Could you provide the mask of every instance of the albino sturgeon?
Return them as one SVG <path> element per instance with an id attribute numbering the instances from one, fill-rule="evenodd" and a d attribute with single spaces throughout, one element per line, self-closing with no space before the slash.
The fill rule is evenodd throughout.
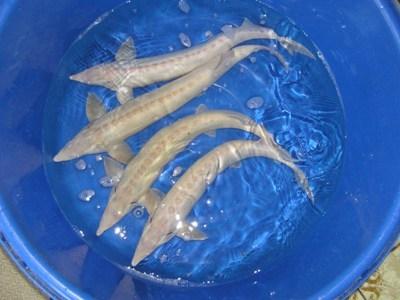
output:
<path id="1" fill-rule="evenodd" d="M 70 76 L 70 79 L 87 84 L 103 86 L 108 88 L 117 92 L 117 97 L 120 102 L 124 103 L 133 97 L 132 92 L 132 88 L 145 86 L 157 82 L 173 79 L 188 73 L 207 62 L 213 58 L 223 54 L 242 42 L 254 39 L 265 39 L 276 40 L 286 49 L 291 53 L 297 52 L 313 58 L 315 57 L 309 50 L 302 45 L 288 38 L 279 36 L 272 29 L 252 24 L 249 20 L 245 19 L 242 25 L 237 28 L 226 26 L 222 27 L 223 32 L 207 42 L 189 49 L 182 50 L 172 53 L 153 57 L 136 59 L 136 53 L 133 41 L 130 37 L 122 44 L 115 57 L 115 62 L 100 64 L 92 67 L 77 74 Z"/>
<path id="2" fill-rule="evenodd" d="M 112 157 L 124 163 L 129 162 L 133 155 L 129 147 L 123 140 L 140 131 L 160 119 L 171 113 L 198 95 L 212 84 L 235 64 L 249 55 L 257 51 L 264 50 L 271 52 L 287 67 L 287 64 L 283 57 L 273 49 L 267 47 L 254 45 L 237 46 L 220 57 L 215 57 L 211 61 L 188 74 L 152 92 L 142 95 L 134 101 L 130 101 L 107 113 L 101 104 L 93 94 L 89 94 L 86 108 L 88 120 L 93 121 L 82 130 L 69 142 L 61 150 L 54 158 L 55 162 L 65 161 L 89 154 L 93 154 L 107 151 Z"/>
<path id="3" fill-rule="evenodd" d="M 136 205 L 140 204 L 146 207 L 142 197 L 147 193 L 152 184 L 160 174 L 163 167 L 188 145 L 196 136 L 213 130 L 225 128 L 231 128 L 240 129 L 254 134 L 262 138 L 269 147 L 269 151 L 274 153 L 275 157 L 281 162 L 293 169 L 300 183 L 312 199 L 312 194 L 308 186 L 305 176 L 301 170 L 293 164 L 292 160 L 285 150 L 279 147 L 274 141 L 272 137 L 261 124 L 258 124 L 245 115 L 232 111 L 214 110 L 186 117 L 159 131 L 146 143 L 138 154 L 129 163 L 120 181 L 115 190 L 111 195 L 107 206 L 104 212 L 98 228 L 96 234 L 100 235 L 120 220 Z"/>
<path id="4" fill-rule="evenodd" d="M 203 240 L 207 238 L 205 234 L 200 231 L 194 226 L 190 224 L 185 220 L 195 204 L 205 192 L 207 186 L 213 182 L 218 174 L 223 172 L 227 168 L 237 163 L 246 158 L 260 156 L 276 160 L 280 162 L 281 158 L 274 147 L 262 140 L 254 141 L 236 140 L 221 145 L 210 152 L 195 162 L 181 177 L 170 190 L 158 206 L 156 210 L 146 224 L 138 244 L 131 264 L 135 266 L 154 251 L 158 247 L 167 242 L 175 235 L 185 240 Z"/>

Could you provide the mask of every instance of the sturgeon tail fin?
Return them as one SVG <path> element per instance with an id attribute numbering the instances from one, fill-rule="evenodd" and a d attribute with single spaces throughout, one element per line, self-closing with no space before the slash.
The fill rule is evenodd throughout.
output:
<path id="1" fill-rule="evenodd" d="M 288 152 L 275 142 L 271 134 L 267 131 L 265 127 L 259 124 L 259 130 L 258 128 L 259 135 L 266 147 L 269 147 L 271 154 L 271 158 L 272 158 L 281 163 L 284 164 L 292 170 L 298 183 L 303 189 L 311 203 L 314 207 L 315 203 L 314 195 L 311 189 L 307 178 L 303 171 L 295 164 L 295 160 L 292 158 Z"/>
<path id="2" fill-rule="evenodd" d="M 224 25 L 221 29 L 225 36 L 231 40 L 233 46 L 237 45 L 243 42 L 255 39 L 260 39 L 275 40 L 281 44 L 290 54 L 298 53 L 306 56 L 310 58 L 315 59 L 315 55 L 311 51 L 301 44 L 287 37 L 283 37 L 278 35 L 273 29 L 255 24 L 246 18 L 245 18 L 242 24 L 238 27 L 234 27 L 230 25 Z"/>

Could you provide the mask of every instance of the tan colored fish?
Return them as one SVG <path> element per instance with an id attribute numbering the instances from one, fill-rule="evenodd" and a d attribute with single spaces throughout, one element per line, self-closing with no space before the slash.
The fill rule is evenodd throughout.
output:
<path id="1" fill-rule="evenodd" d="M 113 187 L 112 192 L 113 194 L 115 191 L 115 187 L 121 179 L 125 168 L 125 166 L 117 161 L 109 157 L 105 157 L 104 162 L 105 172 Z M 138 202 L 138 205 L 143 205 L 151 216 L 154 213 L 157 207 L 164 195 L 161 191 L 152 188 L 147 191 Z"/>
<path id="2" fill-rule="evenodd" d="M 292 160 L 285 150 L 279 147 L 274 141 L 272 137 L 262 125 L 256 123 L 245 115 L 231 111 L 214 110 L 186 117 L 159 131 L 145 144 L 137 156 L 130 161 L 114 193 L 111 194 L 108 204 L 104 212 L 96 234 L 100 235 L 124 217 L 135 205 L 140 204 L 147 206 L 142 201 L 143 195 L 147 193 L 152 184 L 162 171 L 162 168 L 190 143 L 196 136 L 216 129 L 227 128 L 231 128 L 240 129 L 254 134 L 260 137 L 269 145 L 270 151 L 274 151 L 276 159 L 293 169 L 298 179 L 306 191 L 312 195 L 303 172 L 293 164 Z"/>
<path id="3" fill-rule="evenodd" d="M 212 58 L 220 56 L 239 44 L 246 41 L 254 39 L 265 39 L 276 40 L 291 53 L 297 52 L 308 56 L 314 58 L 314 55 L 306 48 L 302 45 L 288 38 L 279 36 L 272 29 L 252 24 L 249 20 L 245 19 L 242 25 L 237 28 L 224 26 L 222 30 L 223 32 L 207 42 L 199 45 L 192 48 L 154 57 L 137 59 L 134 44 L 131 38 L 127 39 L 122 45 L 115 56 L 116 61 L 114 62 L 97 65 L 74 75 L 70 76 L 70 79 L 87 84 L 104 86 L 117 92 L 117 97 L 121 103 L 124 103 L 133 97 L 132 88 L 145 86 L 157 82 L 173 79 L 188 73 L 211 60 Z"/>
<path id="4" fill-rule="evenodd" d="M 172 237 L 177 236 L 185 240 L 203 240 L 207 238 L 206 235 L 194 226 L 188 223 L 186 219 L 193 207 L 203 194 L 207 186 L 213 182 L 218 174 L 223 172 L 227 168 L 247 158 L 252 157 L 260 156 L 272 159 L 281 162 L 281 158 L 275 148 L 263 140 L 255 141 L 236 140 L 221 145 L 210 152 L 195 162 L 182 176 L 169 191 L 150 218 L 145 226 L 132 260 L 132 265 L 135 266 L 154 251 L 156 248 L 169 241 Z M 298 174 L 303 174 L 297 167 L 295 171 Z M 306 178 L 300 175 L 304 183 L 306 183 Z"/>
<path id="5" fill-rule="evenodd" d="M 91 123 L 77 134 L 71 141 L 66 144 L 54 158 L 55 162 L 65 161 L 89 154 L 93 154 L 107 151 L 112 157 L 126 164 L 132 158 L 133 154 L 124 140 L 171 113 L 198 95 L 212 84 L 235 64 L 249 55 L 257 51 L 264 50 L 271 52 L 287 67 L 287 63 L 282 56 L 273 49 L 267 47 L 254 45 L 237 46 L 230 50 L 222 57 L 215 57 L 211 61 L 188 74 L 152 92 L 142 95 L 134 101 L 130 101 L 107 113 L 102 105 L 93 94 L 89 95 L 86 107 L 87 116 Z"/>

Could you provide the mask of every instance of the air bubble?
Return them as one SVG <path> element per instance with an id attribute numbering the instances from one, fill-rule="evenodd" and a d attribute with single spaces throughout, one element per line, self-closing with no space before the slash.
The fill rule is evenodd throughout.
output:
<path id="1" fill-rule="evenodd" d="M 174 177 L 178 176 L 182 173 L 183 169 L 182 167 L 178 166 L 174 168 L 172 175 Z"/>
<path id="2" fill-rule="evenodd" d="M 108 188 L 115 186 L 119 181 L 119 177 L 115 176 L 109 177 L 110 176 L 105 176 L 101 178 L 99 182 L 103 187 Z"/>
<path id="3" fill-rule="evenodd" d="M 213 33 L 210 31 L 206 31 L 205 34 L 204 34 L 207 39 L 211 39 L 209 38 L 213 37 Z"/>
<path id="4" fill-rule="evenodd" d="M 80 171 L 82 171 L 86 169 L 87 168 L 87 164 L 86 163 L 83 159 L 78 159 L 80 160 L 76 161 L 75 166 L 76 169 Z"/>
<path id="5" fill-rule="evenodd" d="M 258 96 L 256 97 L 254 97 L 248 100 L 246 104 L 249 109 L 257 109 L 263 106 L 264 102 L 263 98 Z"/>
<path id="6" fill-rule="evenodd" d="M 180 33 L 179 36 L 180 41 L 182 44 L 184 46 L 188 48 L 191 47 L 192 44 L 190 38 L 184 33 Z"/>
<path id="7" fill-rule="evenodd" d="M 95 191 L 93 190 L 87 189 L 89 190 L 83 190 L 79 195 L 79 199 L 86 202 L 90 202 L 95 194 Z"/>
<path id="8" fill-rule="evenodd" d="M 143 206 L 139 206 L 135 208 L 132 213 L 133 213 L 133 215 L 137 218 L 141 218 L 144 214 L 144 208 Z"/>
<path id="9" fill-rule="evenodd" d="M 187 14 L 188 13 L 189 13 L 191 8 L 190 7 L 186 0 L 179 0 L 178 5 L 179 9 L 183 12 Z"/>
<path id="10" fill-rule="evenodd" d="M 168 258 L 168 256 L 164 254 L 162 256 L 161 254 L 160 261 L 161 265 L 162 264 L 166 262 Z"/>
<path id="11" fill-rule="evenodd" d="M 261 13 L 259 19 L 260 17 L 260 22 L 258 22 L 262 25 L 265 25 L 267 20 L 267 16 L 266 12 L 263 12 Z"/>

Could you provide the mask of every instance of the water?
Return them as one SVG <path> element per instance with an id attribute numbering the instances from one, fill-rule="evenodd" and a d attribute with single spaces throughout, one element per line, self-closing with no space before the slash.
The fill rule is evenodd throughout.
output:
<path id="1" fill-rule="evenodd" d="M 137 207 L 120 222 L 101 237 L 94 235 L 110 194 L 113 181 L 106 176 L 100 156 L 90 155 L 84 158 L 88 171 L 82 172 L 75 166 L 82 163 L 78 160 L 46 165 L 49 183 L 58 204 L 71 224 L 91 248 L 132 274 L 170 284 L 186 285 L 219 284 L 252 276 L 270 270 L 290 253 L 291 249 L 322 215 L 316 214 L 289 169 L 267 159 L 253 158 L 243 161 L 234 168 L 229 168 L 217 178 L 195 205 L 187 221 L 195 223 L 208 236 L 208 240 L 187 242 L 174 238 L 158 249 L 146 260 L 136 268 L 128 268 L 136 245 L 148 216 L 143 207 Z M 344 123 L 341 102 L 332 77 L 321 53 L 315 61 L 300 55 L 291 56 L 278 45 L 278 49 L 290 63 L 288 72 L 272 56 L 260 52 L 240 62 L 203 94 L 175 112 L 127 140 L 136 154 L 147 140 L 158 130 L 187 115 L 194 113 L 201 104 L 209 109 L 228 109 L 241 112 L 264 124 L 279 144 L 289 152 L 306 174 L 316 197 L 317 208 L 323 211 L 336 185 L 341 165 L 344 140 Z M 185 14 L 179 7 L 168 2 L 148 3 L 144 1 L 136 1 L 117 8 L 94 25 L 74 43 L 65 55 L 49 95 L 45 113 L 44 150 L 47 157 L 53 157 L 59 149 L 87 124 L 85 105 L 88 92 L 93 92 L 101 98 L 108 111 L 118 106 L 115 93 L 105 88 L 72 82 L 67 78 L 72 74 L 97 64 L 112 61 L 120 44 L 130 36 L 135 40 L 138 58 L 167 53 L 186 48 L 177 37 L 184 31 L 190 37 L 192 47 L 210 39 L 206 32 L 219 33 L 222 26 L 239 25 L 245 16 L 258 25 L 261 21 L 282 35 L 290 37 L 302 43 L 315 53 L 320 53 L 302 31 L 296 27 L 286 18 L 258 2 L 228 1 L 215 1 L 204 7 L 190 1 L 190 14 Z M 153 186 L 165 194 L 195 160 L 222 143 L 234 139 L 250 139 L 255 138 L 241 131 L 225 129 L 219 130 L 214 138 L 204 135 L 199 136 L 189 146 L 164 168 L 161 175 Z M 86 190 L 95 192 L 88 203 L 81 201 L 77 195 Z M 262 99 L 261 105 L 257 102 L 257 109 L 249 109 L 248 100 L 256 96 Z M 162 85 L 154 84 L 145 88 L 135 89 L 135 95 L 140 95 Z M 274 45 L 274 42 L 257 40 L 259 44 Z"/>

